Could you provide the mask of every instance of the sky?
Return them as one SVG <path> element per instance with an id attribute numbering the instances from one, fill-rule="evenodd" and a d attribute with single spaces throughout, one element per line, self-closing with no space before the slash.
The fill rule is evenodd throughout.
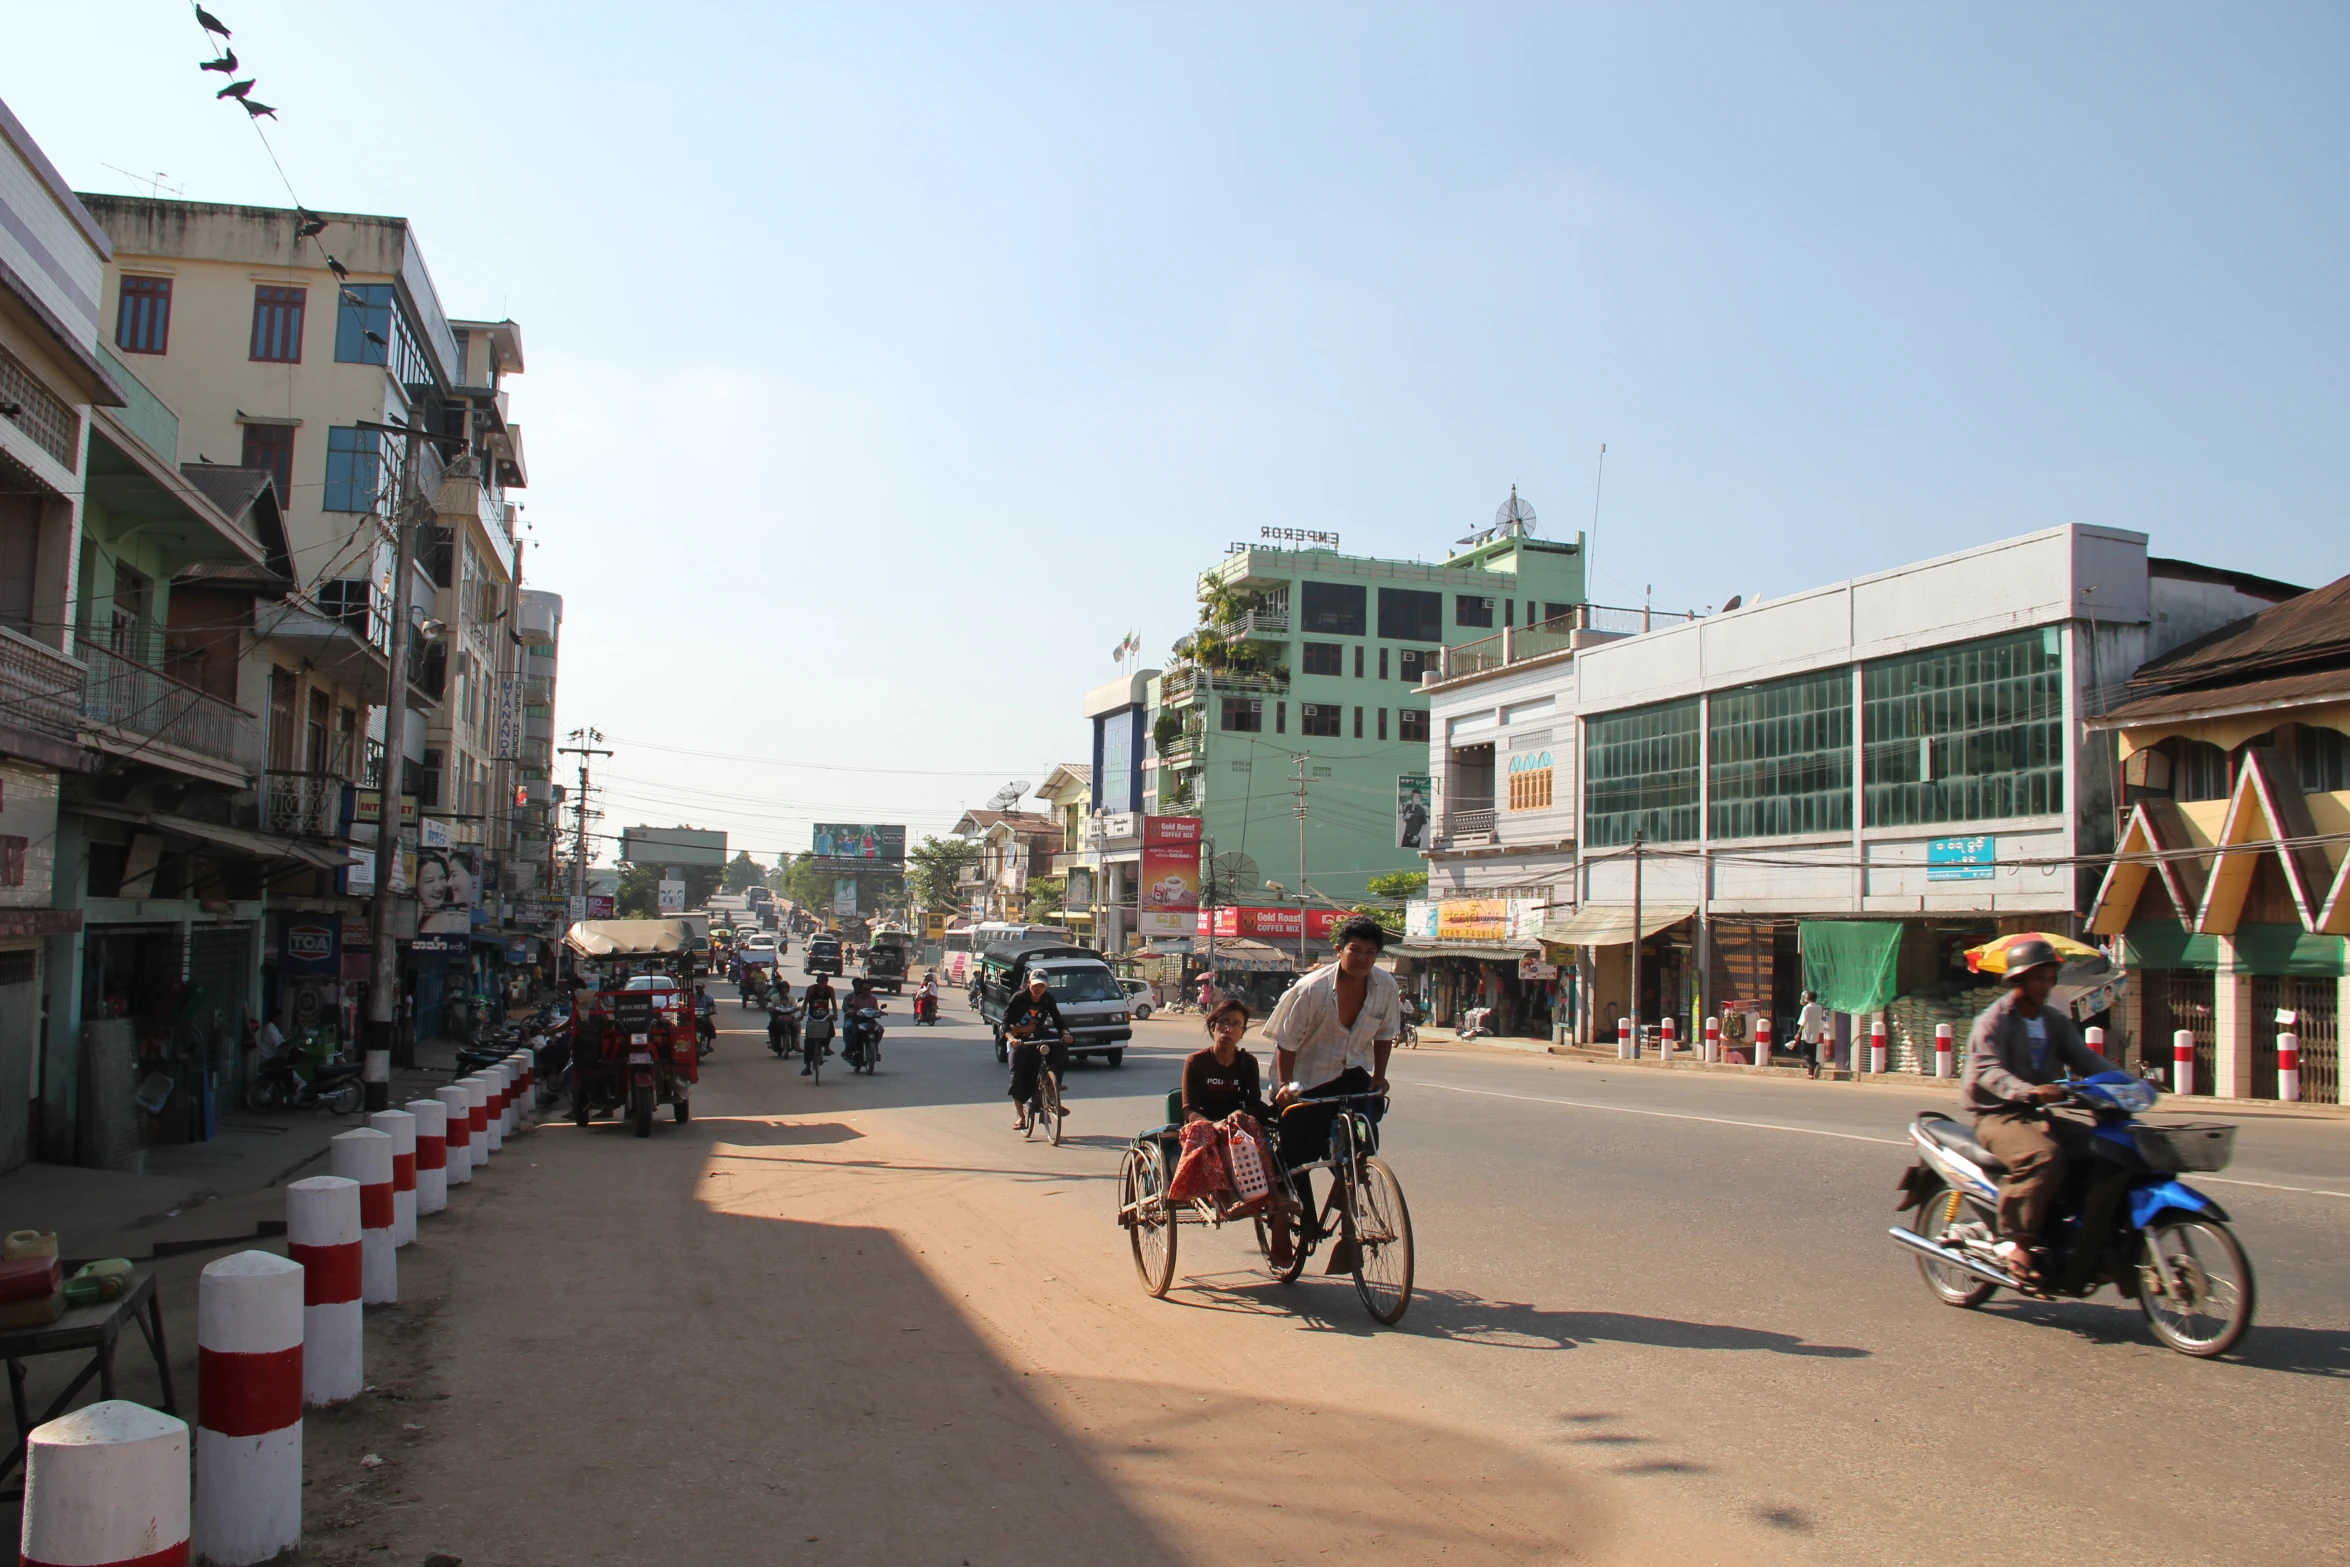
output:
<path id="1" fill-rule="evenodd" d="M 1168 5 L 410 4 L 394 9 L 209 0 L 269 104 L 268 148 L 213 89 L 190 10 L 169 0 L 1 0 L 0 93 L 77 188 L 280 205 L 410 217 L 450 314 L 518 320 L 529 368 L 510 388 L 529 454 L 527 583 L 565 595 L 558 727 L 606 734 L 604 823 L 714 826 L 761 857 L 807 848 L 813 820 L 904 822 L 919 839 L 1009 783 L 1086 756 L 1082 693 L 1119 673 L 1111 649 L 1134 630 L 1154 667 L 1192 622 L 1195 575 L 1264 525 L 1338 531 L 1348 553 L 1436 559 L 1518 487 L 1555 538 L 1592 530 L 1595 602 L 1707 610 L 2071 521 L 2144 531 L 2152 550 L 2316 586 L 2346 572 L 2350 10 L 2336 5 Z"/>

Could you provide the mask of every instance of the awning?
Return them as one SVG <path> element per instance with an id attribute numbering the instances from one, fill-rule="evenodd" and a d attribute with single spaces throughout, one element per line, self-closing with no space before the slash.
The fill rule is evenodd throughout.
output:
<path id="1" fill-rule="evenodd" d="M 697 938 L 691 922 L 678 918 L 581 921 L 570 926 L 564 943 L 576 953 L 590 957 L 625 955 L 675 954 L 690 950 Z"/>
<path id="2" fill-rule="evenodd" d="M 1256 940 L 1245 938 L 1219 938 L 1216 942 L 1212 960 L 1216 967 L 1248 971 L 1290 972 L 1296 967 L 1293 953 Z"/>
<path id="3" fill-rule="evenodd" d="M 334 845 L 309 842 L 220 825 L 189 818 L 86 800 L 61 800 L 60 810 L 123 822 L 161 832 L 175 834 L 266 859 L 299 861 L 324 869 L 339 869 L 357 862 L 349 850 Z"/>
<path id="4" fill-rule="evenodd" d="M 1515 963 L 1526 957 L 1539 957 L 1539 944 L 1530 941 L 1521 946 L 1492 944 L 1444 943 L 1400 944 L 1390 949 L 1397 955 L 1417 959 L 1453 957 L 1510 963 Z"/>
<path id="5" fill-rule="evenodd" d="M 1541 941 L 1547 944 L 1605 946 L 1630 944 L 1634 913 L 1630 906 L 1588 905 L 1564 918 L 1546 921 L 1539 932 Z M 1641 937 L 1651 936 L 1696 915 L 1695 905 L 1644 905 L 1640 912 Z"/>

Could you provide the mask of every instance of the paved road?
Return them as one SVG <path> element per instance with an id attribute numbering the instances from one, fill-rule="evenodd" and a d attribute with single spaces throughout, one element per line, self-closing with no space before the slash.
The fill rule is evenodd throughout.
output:
<path id="1" fill-rule="evenodd" d="M 2157 1349 L 2120 1302 L 1940 1307 L 1884 1233 L 1907 1112 L 1932 1095 L 1634 1071 L 1477 1050 L 1404 1055 L 1386 1147 L 1413 1204 L 1422 1294 L 1399 1330 L 1374 1330 L 1343 1280 L 1271 1285 L 1235 1235 L 1186 1230 L 1177 1290 L 1163 1303 L 1140 1293 L 1109 1215 L 1109 1179 L 1127 1135 L 1150 1120 L 1196 1034 L 1189 1018 L 1145 1023 L 1124 1067 L 1075 1070 L 1069 1146 L 1018 1141 L 990 1047 L 956 995 L 941 1029 L 915 1029 L 897 1002 L 881 1075 L 808 1083 L 768 1056 L 731 1000 L 691 1126 L 660 1125 L 648 1144 L 609 1126 L 536 1132 L 512 1202 L 469 1221 L 528 1293 L 476 1280 L 448 1300 L 437 1371 L 461 1400 L 427 1451 L 403 1542 L 511 1561 L 743 1560 L 1052 1561 L 1397 1560 L 1889 1563 L 1986 1554 L 2093 1564 L 2350 1561 L 2336 1526 L 2347 1495 L 2342 1385 L 2350 1365 L 2350 1123 L 2248 1117 L 2222 1196 L 2261 1271 L 2262 1322 L 2239 1359 L 2199 1364 Z M 570 1538 L 496 1500 L 571 1491 Z M 541 1451 L 514 1446 L 517 1425 L 558 1434 Z"/>

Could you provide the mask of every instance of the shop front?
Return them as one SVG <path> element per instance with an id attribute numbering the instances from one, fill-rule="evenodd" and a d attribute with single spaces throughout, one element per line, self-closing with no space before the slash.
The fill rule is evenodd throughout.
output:
<path id="1" fill-rule="evenodd" d="M 1550 1038 L 1557 1018 L 1572 1007 L 1574 980 L 1545 953 L 1539 934 L 1547 902 L 1535 899 L 1469 898 L 1411 902 L 1405 911 L 1406 939 L 1390 949 L 1399 960 L 1399 976 L 1420 1017 L 1432 1026 L 1511 1037 Z"/>

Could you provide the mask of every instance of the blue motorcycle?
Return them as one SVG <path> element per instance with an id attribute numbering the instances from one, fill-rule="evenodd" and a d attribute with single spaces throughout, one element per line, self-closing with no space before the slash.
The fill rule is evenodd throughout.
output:
<path id="1" fill-rule="evenodd" d="M 2085 1298 L 2107 1283 L 2138 1302 L 2157 1341 L 2195 1358 L 2217 1356 L 2236 1346 L 2251 1325 L 2255 1303 L 2254 1273 L 2219 1204 L 2176 1178 L 2183 1172 L 2218 1171 L 2229 1164 L 2235 1127 L 2222 1125 L 2145 1125 L 2134 1119 L 2158 1099 L 2155 1086 L 2119 1071 L 2070 1082 L 2066 1103 L 2092 1115 L 2087 1160 L 2074 1159 L 2046 1226 L 2049 1267 L 2043 1285 L 2025 1290 L 1995 1256 L 1997 1179 L 2006 1169 L 1963 1124 L 1937 1112 L 1919 1115 L 1908 1130 L 1920 1158 L 1902 1177 L 1900 1211 L 1915 1210 L 1909 1225 L 1892 1227 L 1891 1236 L 1913 1250 L 1926 1283 L 1944 1303 L 1971 1309 L 2004 1287 L 2042 1298 Z"/>

